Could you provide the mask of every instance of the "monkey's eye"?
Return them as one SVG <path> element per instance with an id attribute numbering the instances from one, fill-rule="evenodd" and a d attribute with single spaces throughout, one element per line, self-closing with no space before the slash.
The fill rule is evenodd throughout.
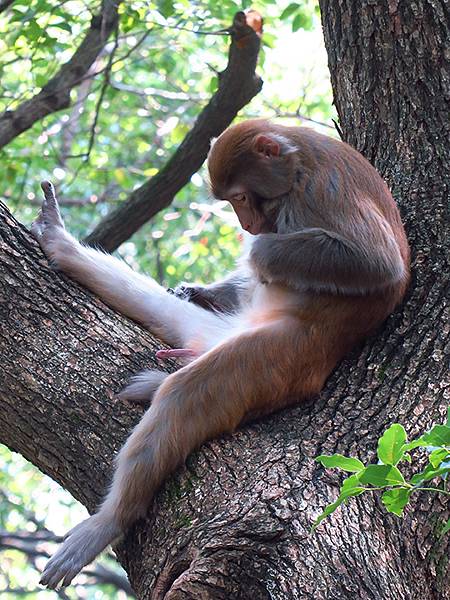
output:
<path id="1" fill-rule="evenodd" d="M 240 204 L 241 205 L 246 203 L 247 201 L 247 196 L 245 193 L 241 193 L 234 196 L 232 196 L 234 197 L 230 200 L 234 203 Z"/>

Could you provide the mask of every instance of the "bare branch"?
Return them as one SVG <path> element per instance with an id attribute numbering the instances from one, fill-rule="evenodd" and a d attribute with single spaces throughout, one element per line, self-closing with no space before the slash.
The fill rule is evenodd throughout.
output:
<path id="1" fill-rule="evenodd" d="M 63 539 L 52 532 L 44 529 L 33 532 L 24 531 L 12 532 L 0 531 L 0 552 L 3 550 L 13 549 L 21 552 L 25 554 L 31 565 L 36 568 L 36 559 L 43 558 L 47 558 L 51 555 L 47 550 L 48 542 L 59 543 Z M 126 577 L 100 563 L 96 563 L 82 571 L 88 579 L 85 585 L 111 584 L 118 590 L 124 590 L 129 596 L 136 597 Z M 16 588 L 9 590 L 19 595 L 22 592 Z M 0 592 L 6 592 L 6 590 L 0 590 Z"/>
<path id="2" fill-rule="evenodd" d="M 0 13 L 4 12 L 7 8 L 13 4 L 14 0 L 0 0 Z"/>
<path id="3" fill-rule="evenodd" d="M 103 0 L 102 7 L 100 14 L 93 17 L 90 28 L 81 44 L 70 60 L 62 66 L 58 73 L 47 83 L 37 95 L 19 105 L 15 111 L 5 111 L 0 117 L 0 148 L 7 144 L 18 135 L 29 128 L 37 121 L 47 115 L 70 106 L 70 90 L 81 82 L 104 47 L 112 31 L 117 27 L 118 19 L 118 6 L 122 0 Z"/>
<path id="4" fill-rule="evenodd" d="M 235 15 L 233 26 L 229 29 L 232 39 L 227 67 L 219 76 L 219 88 L 200 114 L 194 126 L 170 159 L 157 175 L 132 192 L 128 200 L 110 213 L 86 239 L 87 243 L 99 246 L 109 251 L 113 251 L 163 208 L 169 206 L 174 197 L 200 167 L 206 158 L 211 138 L 219 135 L 232 121 L 240 109 L 248 103 L 261 89 L 262 81 L 255 73 L 260 44 L 260 33 L 248 25 L 244 13 L 240 12 Z"/>
<path id="5" fill-rule="evenodd" d="M 80 118 L 83 111 L 84 105 L 90 93 L 96 72 L 96 68 L 98 60 L 97 58 L 88 72 L 87 76 L 80 84 L 77 91 L 77 96 L 68 119 L 61 127 L 61 150 L 59 160 L 61 166 L 65 166 L 68 158 L 70 156 L 71 152 L 72 143 L 79 129 Z"/>
<path id="6" fill-rule="evenodd" d="M 108 62 L 104 72 L 104 78 L 96 105 L 94 119 L 91 127 L 91 131 L 85 161 L 89 158 L 95 139 L 95 132 L 101 108 L 106 91 L 110 83 L 110 76 L 115 54 L 119 43 L 118 36 L 118 23 L 116 23 L 114 45 L 109 55 Z"/>

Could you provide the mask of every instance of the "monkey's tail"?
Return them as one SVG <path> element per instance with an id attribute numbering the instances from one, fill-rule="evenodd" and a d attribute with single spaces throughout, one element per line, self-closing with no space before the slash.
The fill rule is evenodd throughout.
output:
<path id="1" fill-rule="evenodd" d="M 71 530 L 58 550 L 47 564 L 41 578 L 40 583 L 54 590 L 58 584 L 63 579 L 62 586 L 67 586 L 77 574 L 111 543 L 121 535 L 122 531 L 113 517 L 99 512 L 81 523 Z"/>

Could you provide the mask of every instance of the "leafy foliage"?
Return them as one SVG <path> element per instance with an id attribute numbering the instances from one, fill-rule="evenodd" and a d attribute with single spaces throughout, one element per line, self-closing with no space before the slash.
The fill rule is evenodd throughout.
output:
<path id="1" fill-rule="evenodd" d="M 379 439 L 377 448 L 378 464 L 364 465 L 360 460 L 339 454 L 318 456 L 315 460 L 327 468 L 334 468 L 355 473 L 343 481 L 338 499 L 326 507 L 313 524 L 314 529 L 350 497 L 373 491 L 382 491 L 381 500 L 387 511 L 401 517 L 413 493 L 420 491 L 428 491 L 450 496 L 447 484 L 450 471 L 450 408 L 449 406 L 446 425 L 434 425 L 431 430 L 408 443 L 406 432 L 403 426 L 397 423 L 390 426 Z M 410 451 L 422 447 L 428 454 L 428 462 L 424 468 L 408 479 L 397 465 L 403 461 L 412 462 Z M 450 518 L 442 527 L 441 535 L 450 531 Z M 431 486 L 426 482 L 436 480 L 436 486 Z"/>
<path id="2" fill-rule="evenodd" d="M 228 36 L 202 34 L 217 31 L 229 25 L 236 11 L 247 7 L 249 3 L 226 0 L 220 3 L 161 0 L 150 2 L 145 0 L 121 3 L 117 48 L 112 38 L 93 67 L 91 75 L 72 91 L 72 107 L 48 116 L 0 150 L 3 172 L 0 184 L 0 197 L 11 206 L 20 220 L 30 223 L 41 195 L 39 181 L 52 178 L 57 185 L 59 199 L 68 203 L 63 209 L 67 226 L 79 237 L 84 237 L 116 204 L 125 200 L 131 191 L 152 177 L 167 161 L 175 147 L 180 144 L 216 86 L 218 73 L 227 63 Z M 118 251 L 124 259 L 170 286 L 183 279 L 204 281 L 219 276 L 229 268 L 240 249 L 240 237 L 232 231 L 230 219 L 222 219 L 223 211 L 207 210 L 209 200 L 205 177 L 202 170 L 176 197 L 174 206 L 158 216 Z M 16 0 L 8 11 L 0 15 L 0 111 L 13 110 L 22 102 L 33 97 L 73 54 L 90 26 L 92 16 L 100 12 L 101 0 L 88 3 L 74 0 L 62 3 L 57 0 Z M 286 63 L 296 54 L 294 49 L 319 47 L 317 34 L 310 30 L 318 26 L 317 3 L 311 0 L 297 4 L 286 12 L 290 3 L 266 0 L 251 4 L 264 15 L 264 48 L 261 59 L 265 82 L 264 92 L 243 112 L 243 116 L 277 116 L 301 121 L 298 115 L 321 121 L 331 121 L 331 96 L 323 47 L 316 52 L 305 52 L 301 62 L 287 70 Z M 302 33 L 290 34 L 291 18 L 302 14 Z M 111 73 L 107 74 L 107 66 L 113 52 Z M 201 208 L 189 209 L 193 199 Z"/>

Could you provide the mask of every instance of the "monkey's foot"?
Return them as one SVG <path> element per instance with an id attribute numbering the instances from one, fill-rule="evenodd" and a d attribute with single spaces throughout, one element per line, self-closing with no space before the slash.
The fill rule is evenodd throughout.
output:
<path id="1" fill-rule="evenodd" d="M 169 374 L 158 370 L 146 370 L 132 377 L 130 383 L 116 396 L 120 400 L 126 400 L 132 402 L 143 404 L 149 404 L 154 394 L 163 381 L 169 376 Z"/>
<path id="2" fill-rule="evenodd" d="M 62 579 L 62 587 L 69 585 L 74 577 L 101 552 L 104 548 L 121 534 L 120 528 L 110 519 L 106 519 L 101 513 L 97 513 L 71 530 L 64 541 L 55 554 L 48 562 L 41 577 L 40 583 L 54 590 Z"/>
<path id="3" fill-rule="evenodd" d="M 53 185 L 49 181 L 44 181 L 41 185 L 44 192 L 44 200 L 39 214 L 37 218 L 33 223 L 31 227 L 31 232 L 39 243 L 42 249 L 47 256 L 51 257 L 51 246 L 54 241 L 61 237 L 61 233 L 65 232 L 65 228 L 63 220 L 61 216 Z"/>
<path id="4" fill-rule="evenodd" d="M 54 227 L 59 227 L 64 229 L 64 224 L 60 212 L 53 185 L 48 181 L 42 181 L 41 186 L 44 192 L 44 200 L 42 204 L 41 210 L 37 218 L 33 223 L 31 229 L 32 232 L 38 240 L 45 233 L 46 229 Z"/>

